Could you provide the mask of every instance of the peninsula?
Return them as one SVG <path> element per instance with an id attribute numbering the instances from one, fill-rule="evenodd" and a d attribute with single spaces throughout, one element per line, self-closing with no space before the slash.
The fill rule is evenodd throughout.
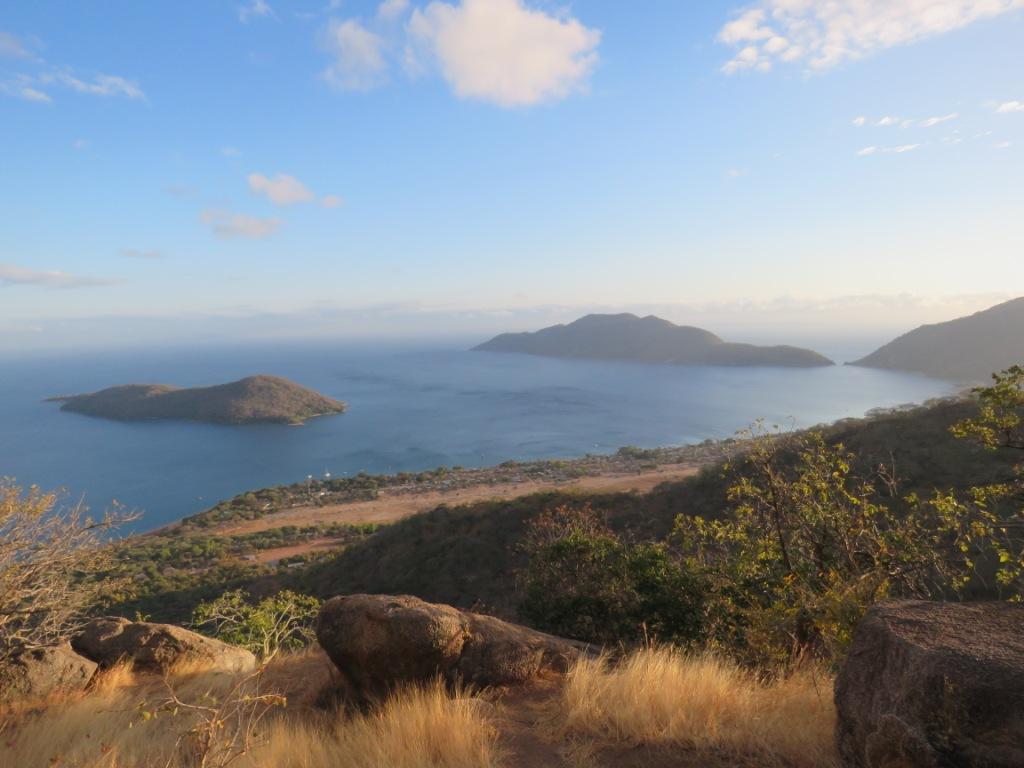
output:
<path id="1" fill-rule="evenodd" d="M 225 424 L 276 423 L 299 424 L 313 417 L 344 412 L 346 407 L 343 402 L 327 397 L 280 377 L 258 375 L 221 385 L 191 388 L 182 388 L 166 385 L 150 385 L 136 384 L 111 387 L 94 393 L 49 399 L 62 403 L 61 410 L 122 421 L 157 420 L 186 420 Z"/>
<path id="2" fill-rule="evenodd" d="M 502 334 L 476 347 L 474 351 L 510 352 L 552 357 L 631 361 L 635 362 L 682 365 L 812 367 L 834 365 L 833 361 L 811 350 L 790 346 L 757 346 L 749 344 L 727 342 L 709 331 L 690 326 L 680 326 L 654 316 L 639 317 L 629 313 L 617 314 L 589 314 L 567 325 L 560 324 L 531 333 L 510 333 Z"/>
<path id="3" fill-rule="evenodd" d="M 965 382 L 986 382 L 992 373 L 1024 362 L 1024 296 L 1000 304 L 972 315 L 945 322 L 922 326 L 899 337 L 851 365 L 921 373 L 936 378 Z"/>

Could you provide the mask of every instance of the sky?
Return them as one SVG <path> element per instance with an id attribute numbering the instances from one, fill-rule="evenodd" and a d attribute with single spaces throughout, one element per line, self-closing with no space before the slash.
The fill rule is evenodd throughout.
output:
<path id="1" fill-rule="evenodd" d="M 707 0 L 574 0 L 216 0 L 65 2 L 34 0 L 0 8 L 0 349 L 215 338 L 471 334 L 532 329 L 590 311 L 648 312 L 749 338 L 819 332 L 894 332 L 972 312 L 1024 292 L 1024 0 Z"/>

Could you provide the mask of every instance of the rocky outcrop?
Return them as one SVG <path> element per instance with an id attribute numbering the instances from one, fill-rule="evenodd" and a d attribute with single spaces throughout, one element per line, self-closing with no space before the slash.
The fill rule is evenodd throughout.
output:
<path id="1" fill-rule="evenodd" d="M 586 646 L 486 616 L 463 612 L 446 605 L 432 604 L 410 596 L 350 595 L 331 599 L 322 606 L 317 625 L 317 638 L 340 672 L 356 698 L 369 699 L 384 695 L 397 684 L 429 681 L 439 676 L 451 683 L 462 682 L 478 686 L 496 686 L 524 683 L 546 672 L 561 672 L 585 650 Z"/>
<path id="2" fill-rule="evenodd" d="M 898 601 L 879 604 L 870 610 L 855 630 L 851 651 L 836 681 L 837 743 L 844 765 L 850 768 L 956 768 L 965 767 L 1007 768 L 1024 766 L 1024 605 L 1004 603 L 953 604 L 916 601 Z"/>
<path id="3" fill-rule="evenodd" d="M 21 701 L 39 700 L 54 694 L 82 691 L 92 678 L 98 665 L 74 652 L 68 643 L 64 643 L 21 651 L 0 665 L 0 705 Z"/>
<path id="4" fill-rule="evenodd" d="M 123 660 L 131 661 L 136 669 L 162 673 L 177 669 L 219 669 L 227 671 L 242 672 L 255 669 L 256 660 L 251 652 L 172 625 L 130 621 L 123 618 L 100 618 L 91 621 L 70 640 L 74 650 L 104 667 L 109 667 Z"/>

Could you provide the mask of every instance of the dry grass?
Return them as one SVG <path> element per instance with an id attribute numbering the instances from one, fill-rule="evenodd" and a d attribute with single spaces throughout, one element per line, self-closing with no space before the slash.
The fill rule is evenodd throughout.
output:
<path id="1" fill-rule="evenodd" d="M 376 713 L 349 718 L 340 713 L 273 711 L 247 754 L 231 763 L 234 768 L 486 768 L 497 765 L 496 736 L 480 701 L 464 695 L 450 695 L 439 685 L 423 689 L 409 689 L 391 698 Z M 181 736 L 197 723 L 191 715 L 162 712 L 154 719 L 144 720 L 140 710 L 168 695 L 162 680 L 132 676 L 128 668 L 117 668 L 104 674 L 88 693 L 65 698 L 38 711 L 14 713 L 0 724 L 0 765 L 21 768 L 191 768 L 199 764 L 182 746 Z M 313 655 L 301 654 L 276 660 L 261 682 L 262 690 L 317 686 L 324 679 Z M 226 674 L 210 672 L 173 679 L 174 691 L 181 700 L 201 702 L 230 691 L 238 679 Z"/>
<path id="2" fill-rule="evenodd" d="M 558 737 L 572 739 L 587 749 L 626 744 L 688 749 L 757 758 L 758 764 L 813 768 L 837 765 L 833 736 L 835 719 L 830 678 L 801 673 L 764 685 L 739 667 L 710 656 L 689 656 L 668 647 L 640 651 L 613 665 L 607 658 L 580 661 L 571 669 L 559 702 L 555 723 Z"/>

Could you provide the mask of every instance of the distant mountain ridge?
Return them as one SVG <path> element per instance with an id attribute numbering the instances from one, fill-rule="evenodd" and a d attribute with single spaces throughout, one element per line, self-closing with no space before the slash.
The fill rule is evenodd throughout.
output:
<path id="1" fill-rule="evenodd" d="M 1024 362 L 1024 297 L 1008 301 L 972 315 L 937 324 L 925 325 L 899 337 L 870 354 L 850 364 L 860 366 L 922 373 L 933 377 L 965 382 L 976 382 L 988 380 L 990 374 Z"/>
<path id="2" fill-rule="evenodd" d="M 709 331 L 691 326 L 680 326 L 654 316 L 639 317 L 630 313 L 616 314 L 589 314 L 567 325 L 556 325 L 534 332 L 502 334 L 474 348 L 478 351 L 509 352 L 553 357 L 616 360 L 664 364 L 688 365 L 814 367 L 834 365 L 833 361 L 811 350 L 790 346 L 762 346 L 727 342 Z"/>
<path id="3" fill-rule="evenodd" d="M 125 385 L 112 387 L 93 393 L 49 399 L 63 403 L 61 410 L 123 421 L 152 420 L 188 420 L 227 424 L 240 424 L 265 422 L 298 424 L 317 416 L 343 412 L 346 407 L 342 402 L 322 395 L 281 377 L 259 375 L 220 385 L 192 388 L 182 388 L 166 385 Z"/>

